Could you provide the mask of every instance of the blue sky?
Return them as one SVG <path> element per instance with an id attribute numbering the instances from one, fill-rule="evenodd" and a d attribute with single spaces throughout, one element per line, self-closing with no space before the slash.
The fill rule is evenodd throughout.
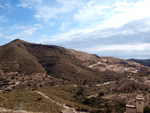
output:
<path id="1" fill-rule="evenodd" d="M 0 0 L 0 45 L 3 45 L 14 39 L 18 38 L 30 42 L 39 43 L 52 45 L 56 45 L 87 52 L 100 55 L 101 56 L 111 56 L 125 59 L 132 58 L 146 59 L 150 57 L 150 0 Z"/>

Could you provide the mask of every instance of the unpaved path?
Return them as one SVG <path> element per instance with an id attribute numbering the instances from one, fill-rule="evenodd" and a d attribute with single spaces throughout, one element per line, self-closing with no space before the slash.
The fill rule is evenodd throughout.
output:
<path id="1" fill-rule="evenodd" d="M 49 97 L 43 93 L 39 91 L 31 91 L 37 93 L 41 95 L 45 98 L 50 100 L 51 101 L 55 103 L 59 106 L 63 107 L 67 110 L 62 110 L 63 113 L 88 113 L 86 112 L 80 112 L 75 110 L 74 108 L 70 107 L 63 103 L 57 101 Z M 69 111 L 71 112 L 68 112 Z"/>
<path id="2" fill-rule="evenodd" d="M 100 87 L 112 84 L 116 82 L 117 81 L 108 81 L 110 82 L 105 82 L 101 84 L 97 84 L 94 86 L 99 87 Z M 97 97 L 98 95 L 98 93 L 94 94 L 93 94 L 87 97 L 88 98 Z"/>
<path id="3" fill-rule="evenodd" d="M 93 66 L 96 66 L 102 63 L 100 62 L 95 63 L 97 64 L 93 64 L 89 66 L 89 68 L 93 68 Z"/>
<path id="4" fill-rule="evenodd" d="M 101 84 L 97 84 L 94 86 L 99 87 L 111 84 L 117 82 L 115 81 L 108 81 L 110 82 L 105 82 Z"/>
<path id="5" fill-rule="evenodd" d="M 10 88 L 10 90 L 14 87 L 20 84 L 20 81 L 17 82 L 16 81 L 14 85 L 11 85 L 4 89 L 5 90 L 9 90 Z"/>
<path id="6" fill-rule="evenodd" d="M 23 110 L 16 110 L 15 112 L 14 110 L 5 109 L 5 108 L 0 107 L 0 113 L 37 113 L 37 112 L 28 112 L 28 111 L 23 111 Z M 38 113 L 39 113 L 39 112 Z"/>
<path id="7" fill-rule="evenodd" d="M 11 89 L 20 84 L 20 81 L 18 81 L 16 82 L 15 83 L 10 85 L 6 87 L 1 89 L 0 92 L 1 93 L 8 90 L 13 90 Z"/>

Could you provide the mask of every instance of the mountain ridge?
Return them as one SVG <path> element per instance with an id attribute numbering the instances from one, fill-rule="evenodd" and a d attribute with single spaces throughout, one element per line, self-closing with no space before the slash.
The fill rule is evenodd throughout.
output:
<path id="1" fill-rule="evenodd" d="M 133 61 L 141 64 L 146 66 L 150 67 L 150 59 L 128 59 L 128 61 Z"/>
<path id="2" fill-rule="evenodd" d="M 80 83 L 82 80 L 82 84 L 85 80 L 90 81 L 101 81 L 99 82 L 110 80 L 114 80 L 121 77 L 126 75 L 126 73 L 146 72 L 150 70 L 150 68 L 147 67 L 134 62 L 111 57 L 101 57 L 97 55 L 93 54 L 89 54 L 84 52 L 68 49 L 54 45 L 46 45 L 30 43 L 19 39 L 16 39 L 5 45 L 1 46 L 0 47 L 0 70 L 4 72 L 2 73 L 17 72 L 25 74 L 31 74 L 36 73 L 47 74 L 57 78 L 61 78 L 62 80 L 66 80 L 73 83 Z"/>

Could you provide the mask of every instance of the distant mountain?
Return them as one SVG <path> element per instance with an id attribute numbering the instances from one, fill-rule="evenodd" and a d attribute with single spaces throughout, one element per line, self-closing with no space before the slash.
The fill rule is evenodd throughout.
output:
<path id="1" fill-rule="evenodd" d="M 134 73 L 141 72 L 144 70 L 146 72 L 150 70 L 150 68 L 147 67 L 134 62 L 110 57 L 100 57 L 96 55 L 90 54 L 83 52 L 73 50 L 53 45 L 45 45 L 30 43 L 24 41 L 19 39 L 17 39 L 3 46 L 0 46 L 0 72 L 2 73 L 6 73 L 15 72 L 22 73 L 26 75 L 36 73 L 47 74 L 52 76 L 56 78 L 60 78 L 71 83 L 82 83 L 86 81 L 97 82 L 97 81 L 101 82 L 110 80 L 114 80 L 123 76 L 124 76 L 124 72 L 129 72 Z"/>
<path id="2" fill-rule="evenodd" d="M 127 61 L 133 61 L 141 64 L 146 66 L 150 67 L 150 59 L 130 59 Z"/>

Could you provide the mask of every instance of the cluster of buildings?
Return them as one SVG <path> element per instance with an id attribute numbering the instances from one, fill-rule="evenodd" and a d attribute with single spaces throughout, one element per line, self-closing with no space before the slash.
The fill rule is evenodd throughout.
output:
<path id="1" fill-rule="evenodd" d="M 130 105 L 126 104 L 126 112 L 124 113 L 144 113 L 144 98 L 142 97 L 136 97 L 136 104 L 134 105 Z"/>

